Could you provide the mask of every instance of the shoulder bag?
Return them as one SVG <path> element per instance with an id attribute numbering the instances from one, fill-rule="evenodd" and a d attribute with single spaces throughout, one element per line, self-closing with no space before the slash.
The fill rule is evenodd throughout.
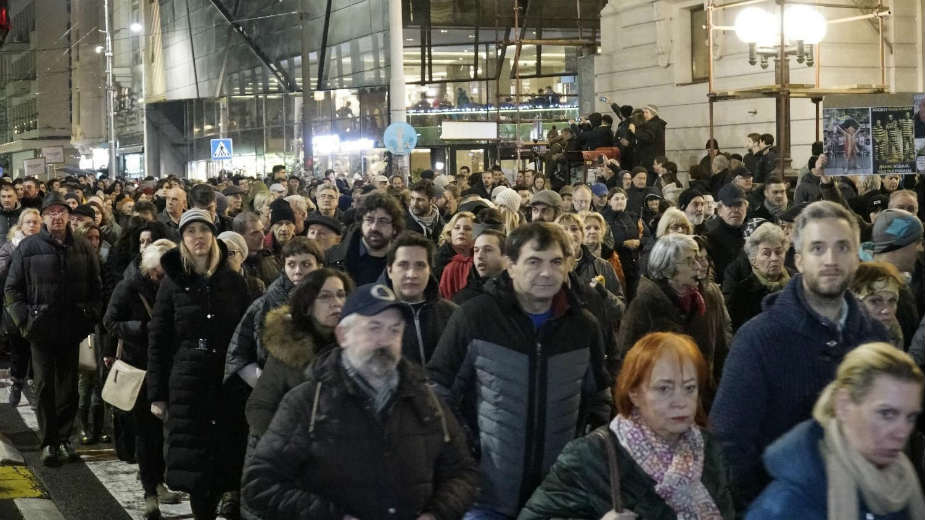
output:
<path id="1" fill-rule="evenodd" d="M 102 397 L 104 401 L 117 408 L 124 411 L 131 411 L 134 407 L 139 393 L 145 379 L 146 371 L 135 367 L 121 360 L 125 343 L 120 339 L 117 347 L 116 360 L 110 370 L 102 391 Z M 152 310 L 149 304 L 143 295 L 139 293 L 140 298 L 150 319 Z"/>

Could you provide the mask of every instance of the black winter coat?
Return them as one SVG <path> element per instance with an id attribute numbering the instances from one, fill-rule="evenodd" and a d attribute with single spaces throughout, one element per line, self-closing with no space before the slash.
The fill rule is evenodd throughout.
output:
<path id="1" fill-rule="evenodd" d="M 655 157 L 665 154 L 665 128 L 668 124 L 657 116 L 651 119 L 642 123 L 636 130 L 637 147 L 636 150 L 636 164 L 651 169 Z"/>
<path id="2" fill-rule="evenodd" d="M 510 276 L 504 272 L 485 284 L 483 294 L 467 302 L 452 317 L 428 366 L 437 390 L 458 412 L 472 436 L 473 448 L 480 451 L 483 482 L 478 501 L 479 505 L 510 516 L 516 515 L 569 440 L 608 420 L 610 411 L 609 376 L 606 371 L 601 334 L 597 320 L 581 306 L 570 290 L 563 288 L 554 299 L 551 318 L 537 330 L 516 301 Z"/>
<path id="3" fill-rule="evenodd" d="M 742 325 L 762 311 L 762 302 L 765 296 L 772 293 L 766 286 L 762 284 L 754 274 L 750 262 L 744 252 L 729 265 L 726 270 L 722 287 L 725 301 L 731 319 L 733 331 L 738 330 Z"/>
<path id="4" fill-rule="evenodd" d="M 340 520 L 347 514 L 365 520 L 389 519 L 414 520 L 423 512 L 430 512 L 439 520 L 459 519 L 472 504 L 478 484 L 478 471 L 466 448 L 464 433 L 451 413 L 428 388 L 421 369 L 403 360 L 399 364 L 399 385 L 386 417 L 381 421 L 370 410 L 367 396 L 346 373 L 341 362 L 342 349 L 334 349 L 309 366 L 306 381 L 285 395 L 270 425 L 246 465 L 242 488 L 243 497 L 250 509 L 263 518 L 318 520 Z"/>
<path id="5" fill-rule="evenodd" d="M 742 227 L 736 228 L 730 226 L 719 217 L 715 225 L 707 234 L 707 248 L 710 258 L 714 263 L 716 282 L 721 285 L 725 275 L 726 268 L 740 255 L 744 248 L 745 240 Z"/>
<path id="6" fill-rule="evenodd" d="M 386 257 L 379 258 L 361 254 L 362 236 L 360 226 L 356 226 L 352 231 L 345 233 L 343 240 L 338 244 L 330 248 L 325 254 L 325 265 L 347 273 L 353 280 L 357 286 L 375 282 L 385 269 Z"/>
<path id="7" fill-rule="evenodd" d="M 15 250 L 12 257 L 5 287 L 5 297 L 6 309 L 23 338 L 34 344 L 76 344 L 92 332 L 101 315 L 101 282 L 98 255 L 87 241 L 72 234 L 69 227 L 64 243 L 58 243 L 43 226 L 42 231 L 23 240 Z"/>
<path id="8" fill-rule="evenodd" d="M 267 352 L 267 359 L 262 373 L 247 402 L 246 415 L 251 435 L 259 438 L 267 429 L 284 396 L 292 389 L 306 380 L 305 368 L 317 357 L 337 346 L 333 335 L 327 337 L 298 328 L 293 322 L 289 306 L 285 305 L 269 312 L 266 316 L 263 339 Z"/>
<path id="9" fill-rule="evenodd" d="M 655 490 L 656 483 L 629 454 L 619 441 L 614 440 L 608 426 L 603 426 L 590 434 L 572 441 L 567 445 L 540 487 L 535 492 L 519 515 L 517 520 L 535 520 L 559 518 L 598 520 L 612 509 L 610 479 L 606 442 L 615 442 L 617 465 L 619 470 L 623 507 L 645 520 L 675 520 L 677 515 Z M 701 480 L 725 520 L 731 520 L 735 517 L 731 490 L 720 447 L 704 430 L 704 463 Z"/>
<path id="10" fill-rule="evenodd" d="M 454 312 L 460 307 L 456 304 L 440 297 L 437 281 L 432 275 L 424 292 L 425 300 L 422 304 L 413 304 L 403 303 L 401 309 L 405 318 L 405 324 L 402 341 L 402 357 L 423 366 L 430 360 L 441 336 Z M 384 271 L 378 282 L 392 288 L 391 280 Z"/>
<path id="11" fill-rule="evenodd" d="M 294 285 L 284 273 L 278 276 L 276 280 L 271 284 L 264 295 L 252 301 L 234 330 L 227 352 L 223 379 L 227 381 L 230 377 L 246 366 L 252 363 L 257 363 L 259 367 L 263 368 L 267 358 L 266 350 L 262 344 L 264 321 L 268 312 L 286 304 Z"/>
<path id="12" fill-rule="evenodd" d="M 8 242 L 8 235 L 11 228 L 17 225 L 22 208 L 18 203 L 16 209 L 10 210 L 0 208 L 0 244 Z"/>
<path id="13" fill-rule="evenodd" d="M 153 309 L 158 291 L 158 284 L 143 276 L 133 262 L 126 270 L 126 275 L 116 286 L 110 299 L 103 321 L 104 328 L 123 341 L 123 351 L 122 360 L 137 368 L 146 369 L 148 358 L 148 324 L 151 318 L 142 300 L 142 296 Z M 103 355 L 114 358 L 116 341 L 107 343 L 107 350 Z"/>
<path id="14" fill-rule="evenodd" d="M 173 249 L 162 256 L 161 264 L 168 276 L 161 282 L 149 328 L 148 370 L 147 379 L 149 401 L 167 401 L 167 429 L 166 482 L 172 489 L 201 494 L 238 488 L 238 482 L 224 482 L 222 477 L 232 474 L 228 467 L 236 462 L 223 455 L 224 432 L 230 427 L 221 413 L 223 401 L 222 380 L 226 352 L 233 330 L 230 324 L 239 322 L 247 306 L 247 289 L 244 278 L 229 269 L 224 260 L 210 278 L 187 272 L 183 267 L 179 249 Z M 222 241 L 218 241 L 223 259 L 227 251 Z"/>

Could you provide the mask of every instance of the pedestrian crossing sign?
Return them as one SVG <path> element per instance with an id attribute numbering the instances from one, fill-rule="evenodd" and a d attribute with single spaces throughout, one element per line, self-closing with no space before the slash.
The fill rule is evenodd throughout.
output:
<path id="1" fill-rule="evenodd" d="M 211 139 L 211 160 L 230 160 L 233 156 L 232 138 L 223 138 L 221 139 Z"/>

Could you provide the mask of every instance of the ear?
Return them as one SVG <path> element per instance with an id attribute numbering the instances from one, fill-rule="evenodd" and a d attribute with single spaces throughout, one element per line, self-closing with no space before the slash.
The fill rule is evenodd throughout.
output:
<path id="1" fill-rule="evenodd" d="M 846 389 L 842 388 L 835 393 L 834 400 L 834 407 L 835 415 L 839 420 L 843 420 L 849 412 L 850 406 L 852 403 L 849 393 Z"/>
<path id="2" fill-rule="evenodd" d="M 801 253 L 799 252 L 795 252 L 794 256 L 795 268 L 796 266 L 798 272 L 802 273 L 803 271 L 803 257 Z"/>
<path id="3" fill-rule="evenodd" d="M 634 407 L 639 408 L 642 397 L 640 392 L 637 388 L 629 392 L 629 397 Z"/>

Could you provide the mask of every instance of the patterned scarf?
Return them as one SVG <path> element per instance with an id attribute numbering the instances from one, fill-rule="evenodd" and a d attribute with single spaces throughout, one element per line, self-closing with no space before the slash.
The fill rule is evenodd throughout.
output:
<path id="1" fill-rule="evenodd" d="M 790 282 L 790 275 L 786 268 L 782 269 L 781 277 L 776 281 L 772 281 L 763 275 L 753 265 L 752 271 L 758 282 L 771 292 L 776 292 L 781 290 Z"/>
<path id="2" fill-rule="evenodd" d="M 651 477 L 656 481 L 655 491 L 672 509 L 680 520 L 721 520 L 722 517 L 713 499 L 701 481 L 704 462 L 704 440 L 699 428 L 694 426 L 680 436 L 677 442 L 673 445 L 660 438 L 644 424 L 638 410 L 634 410 L 629 418 L 619 415 L 609 424 L 619 441 L 638 465 Z"/>

